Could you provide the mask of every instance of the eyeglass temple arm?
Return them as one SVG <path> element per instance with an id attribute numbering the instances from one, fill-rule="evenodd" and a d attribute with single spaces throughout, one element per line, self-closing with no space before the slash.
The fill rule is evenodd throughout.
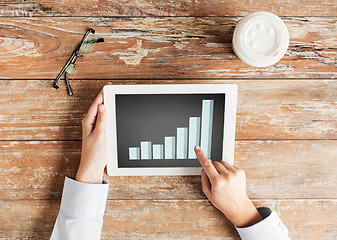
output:
<path id="1" fill-rule="evenodd" d="M 65 65 L 61 71 L 58 75 L 53 84 L 53 87 L 56 89 L 60 88 L 57 85 L 61 78 L 63 74 L 70 64 L 75 63 L 76 59 L 77 61 L 79 51 L 81 47 L 88 37 L 90 33 L 95 33 L 95 30 L 91 28 L 86 32 L 86 33 L 82 39 L 81 43 L 79 45 L 75 50 Z"/>
<path id="2" fill-rule="evenodd" d="M 66 71 L 65 74 L 65 78 L 67 91 L 69 96 L 72 96 L 73 94 L 73 92 L 70 85 L 68 77 L 68 73 Z"/>

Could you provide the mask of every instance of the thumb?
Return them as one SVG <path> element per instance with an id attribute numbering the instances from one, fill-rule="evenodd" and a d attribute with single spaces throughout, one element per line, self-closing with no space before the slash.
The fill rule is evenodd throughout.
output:
<path id="1" fill-rule="evenodd" d="M 99 132 L 105 132 L 106 128 L 107 120 L 107 112 L 106 108 L 103 104 L 99 104 L 98 106 L 97 113 L 97 117 L 95 126 L 95 130 Z"/>

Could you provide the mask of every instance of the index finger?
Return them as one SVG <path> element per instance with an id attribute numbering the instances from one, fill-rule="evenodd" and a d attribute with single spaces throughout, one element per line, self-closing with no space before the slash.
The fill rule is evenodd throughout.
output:
<path id="1" fill-rule="evenodd" d="M 213 178 L 219 175 L 219 174 L 214 166 L 211 162 L 210 159 L 207 158 L 200 147 L 201 146 L 195 146 L 195 151 L 199 161 L 203 168 L 205 172 L 211 181 L 212 181 Z"/>

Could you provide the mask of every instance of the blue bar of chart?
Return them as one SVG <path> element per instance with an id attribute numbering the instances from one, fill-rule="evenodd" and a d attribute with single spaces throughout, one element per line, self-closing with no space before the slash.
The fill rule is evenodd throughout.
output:
<path id="1" fill-rule="evenodd" d="M 188 132 L 188 128 L 177 128 L 177 159 L 187 159 L 187 146 Z"/>
<path id="2" fill-rule="evenodd" d="M 201 141 L 200 145 L 206 156 L 206 157 L 211 158 L 211 146 L 212 132 L 213 112 L 214 100 L 203 100 L 202 103 L 202 110 L 201 129 Z"/>
<path id="3" fill-rule="evenodd" d="M 149 141 L 144 141 L 142 142 L 141 143 L 141 159 L 152 159 L 152 151 L 151 147 L 152 149 L 151 142 Z"/>
<path id="4" fill-rule="evenodd" d="M 153 144 L 153 159 L 163 159 L 163 144 Z"/>
<path id="5" fill-rule="evenodd" d="M 130 147 L 129 150 L 129 159 L 132 160 L 139 160 L 140 158 L 140 148 L 138 147 Z"/>
<path id="6" fill-rule="evenodd" d="M 165 137 L 165 141 L 164 139 L 165 145 L 165 159 L 175 159 L 175 137 L 173 136 L 168 136 L 170 137 Z"/>
<path id="7" fill-rule="evenodd" d="M 196 145 L 200 145 L 200 117 L 190 117 L 189 120 L 189 137 L 188 142 L 189 140 L 188 151 L 188 158 L 191 159 L 196 159 L 197 157 L 195 153 L 194 148 Z"/>
<path id="8" fill-rule="evenodd" d="M 188 127 L 176 127 L 176 136 L 163 136 L 163 142 L 154 144 L 150 141 L 140 141 L 140 147 L 129 147 L 129 160 L 173 159 L 197 159 L 194 149 L 195 145 L 200 145 L 206 156 L 206 157 L 211 158 L 212 131 L 213 123 L 213 118 L 214 100 L 203 99 L 201 105 L 201 116 L 188 117 Z"/>

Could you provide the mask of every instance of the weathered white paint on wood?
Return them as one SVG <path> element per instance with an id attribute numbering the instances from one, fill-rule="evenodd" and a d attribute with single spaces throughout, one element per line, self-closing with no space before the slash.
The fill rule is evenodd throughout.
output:
<path id="1" fill-rule="evenodd" d="M 112 83 L 117 84 L 196 83 L 237 83 L 239 88 L 236 135 L 236 139 L 337 139 L 337 103 L 335 95 L 337 88 L 337 80 L 221 80 L 169 80 L 165 81 L 155 80 L 113 80 Z M 108 80 L 80 80 L 70 81 L 75 95 L 69 98 L 64 87 L 56 90 L 52 87 L 52 80 L 0 80 L 0 127 L 1 131 L 0 140 L 59 140 L 66 139 L 81 140 L 81 121 L 93 100 L 100 90 Z M 64 86 L 63 79 L 59 85 Z"/>
<path id="2" fill-rule="evenodd" d="M 75 79 L 147 79 L 143 80 L 112 80 L 116 84 L 135 83 L 239 83 L 237 138 L 246 140 L 236 141 L 236 164 L 244 168 L 247 174 L 249 197 L 262 199 L 255 204 L 273 207 L 277 211 L 288 228 L 293 239 L 313 239 L 328 240 L 337 238 L 336 197 L 336 135 L 336 81 L 330 80 L 337 78 L 337 43 L 336 2 L 331 0 L 317 1 L 308 0 L 300 2 L 285 0 L 267 2 L 261 0 L 225 1 L 161 1 L 107 1 L 87 0 L 83 1 L 49 2 L 35 0 L 27 2 L 9 0 L 1 3 L 0 16 L 13 16 L 0 19 L 0 80 L 0 96 L 0 140 L 60 140 L 56 141 L 0 141 L 0 212 L 1 218 L 0 239 L 49 239 L 58 210 L 60 198 L 65 175 L 74 176 L 80 159 L 81 141 L 63 141 L 70 139 L 79 140 L 81 135 L 80 122 L 95 96 L 107 81 L 71 81 L 76 96 L 68 97 L 64 89 L 55 90 L 51 88 L 52 82 L 82 37 L 87 28 L 92 27 L 106 40 L 104 44 L 98 44 L 93 52 L 78 61 L 79 72 Z M 205 198 L 201 191 L 200 176 L 134 177 L 106 177 L 110 186 L 102 239 L 239 239 L 233 227 Z M 231 47 L 232 32 L 240 17 L 259 10 L 270 11 L 283 17 L 290 34 L 290 46 L 284 58 L 274 66 L 259 69 L 244 65 L 233 53 Z M 108 18 L 100 16 L 207 16 L 205 17 L 186 17 Z M 237 80 L 192 80 L 197 79 L 233 78 Z M 294 78 L 290 80 L 273 80 L 272 78 Z M 189 79 L 160 81 L 155 79 L 182 79 Z M 16 81 L 11 79 L 31 79 Z"/>
<path id="3" fill-rule="evenodd" d="M 237 141 L 235 149 L 235 164 L 243 168 L 247 175 L 247 187 L 249 196 L 255 198 L 328 198 L 326 199 L 337 198 L 337 172 L 336 157 L 337 153 L 336 140 L 325 141 L 319 140 L 283 141 L 279 140 L 269 141 Z M 65 176 L 75 176 L 80 159 L 81 141 L 24 141 L 16 142 L 0 141 L 1 177 L 0 183 L 1 189 L 1 199 L 59 199 L 61 195 Z M 201 187 L 200 176 L 160 176 L 138 177 L 104 177 L 110 184 L 109 199 L 205 199 Z"/>
<path id="4" fill-rule="evenodd" d="M 102 239 L 158 239 L 162 240 L 175 239 L 223 239 L 230 240 L 239 238 L 232 224 L 206 200 L 108 200 L 104 220 L 102 232 Z M 329 240 L 337 238 L 337 220 L 336 216 L 337 206 L 336 200 L 314 200 L 310 199 L 298 200 L 267 200 L 253 201 L 258 206 L 268 206 L 276 210 L 289 230 L 290 238 L 300 240 L 309 240 L 314 239 Z M 60 202 L 49 200 L 28 200 L 16 201 L 1 201 L 0 210 L 3 225 L 0 229 L 0 235 L 6 239 L 49 239 L 58 211 Z"/>
<path id="5" fill-rule="evenodd" d="M 189 0 L 168 1 L 162 0 L 119 1 L 117 0 L 87 0 L 81 1 L 71 0 L 64 2 L 35 0 L 27 1 L 7 0 L 1 3 L 0 16 L 8 16 L 13 17 L 22 16 L 26 17 L 37 16 L 209 16 L 213 15 L 228 16 L 235 16 L 239 15 L 243 16 L 256 11 L 268 11 L 278 15 L 287 16 L 336 16 L 336 2 L 333 0 L 322 0 L 318 1 L 310 0 L 303 1 L 275 0 L 266 2 L 262 0 L 243 0 L 239 1 L 231 0 L 218 0 L 214 1 L 200 0 L 193 1 Z"/>
<path id="6" fill-rule="evenodd" d="M 334 17 L 288 17 L 284 19 L 290 33 L 290 46 L 284 58 L 275 65 L 264 68 L 257 68 L 246 65 L 234 55 L 231 44 L 232 36 L 235 27 L 240 17 L 197 17 L 175 18 L 106 18 L 98 17 L 76 18 L 42 18 L 0 18 L 0 26 L 1 30 L 0 43 L 1 53 L 0 79 L 54 79 L 62 68 L 88 28 L 93 27 L 96 31 L 97 36 L 104 37 L 106 42 L 97 44 L 93 52 L 84 55 L 83 59 L 79 59 L 77 63 L 78 68 L 76 79 L 128 79 L 199 78 L 337 78 L 337 23 Z"/>

